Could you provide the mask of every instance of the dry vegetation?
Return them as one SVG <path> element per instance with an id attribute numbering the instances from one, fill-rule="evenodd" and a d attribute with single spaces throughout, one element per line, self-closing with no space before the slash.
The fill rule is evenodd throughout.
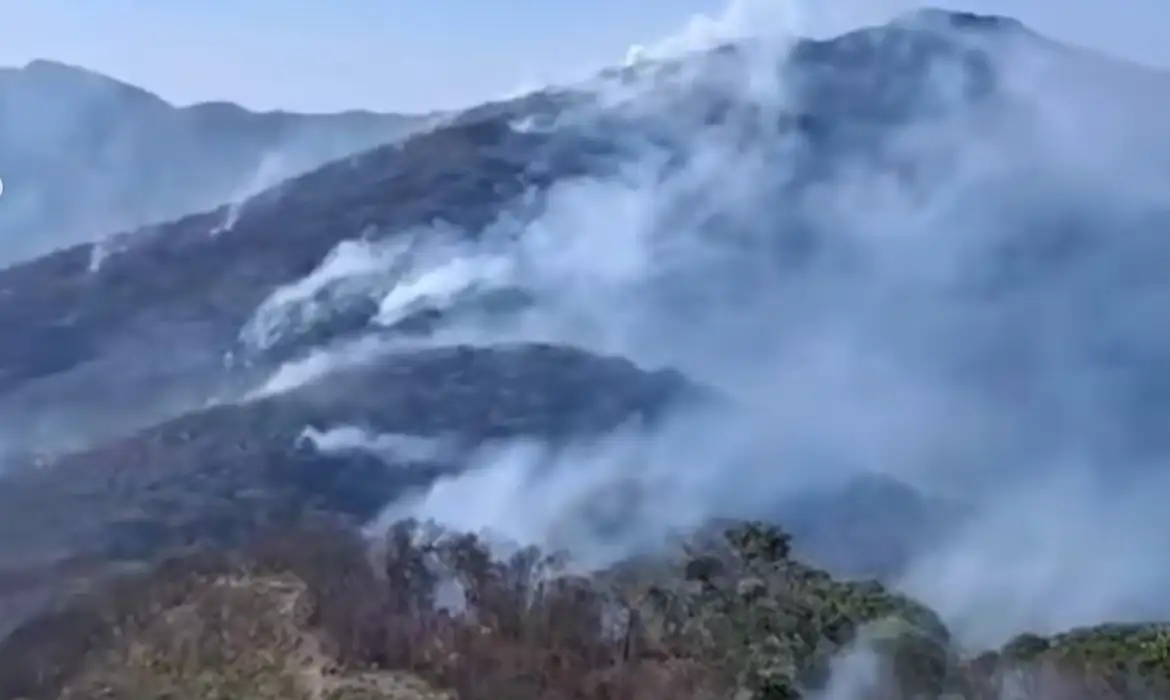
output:
<path id="1" fill-rule="evenodd" d="M 807 697 L 843 673 L 833 662 L 853 653 L 872 654 L 876 674 L 847 700 L 908 700 L 912 698 L 1075 700 L 1166 697 L 1170 672 L 1170 630 L 1153 625 L 1076 631 L 1050 639 L 1024 635 L 1001 650 L 969 659 L 954 648 L 942 623 L 930 610 L 873 582 L 841 582 L 791 559 L 787 535 L 759 523 L 738 523 L 681 545 L 676 556 L 635 562 L 585 577 L 572 574 L 565 559 L 526 548 L 502 559 L 492 557 L 478 538 L 400 522 L 372 552 L 354 532 L 325 525 L 259 541 L 238 553 L 189 553 L 163 562 L 154 570 L 86 591 L 25 625 L 0 645 L 0 698 L 34 700 L 407 700 L 437 698 L 468 700 L 782 699 Z"/>

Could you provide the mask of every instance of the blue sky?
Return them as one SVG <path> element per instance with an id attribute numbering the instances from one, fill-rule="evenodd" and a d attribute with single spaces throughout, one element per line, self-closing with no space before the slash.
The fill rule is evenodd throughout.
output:
<path id="1" fill-rule="evenodd" d="M 0 0 L 0 65 L 21 65 L 33 58 L 51 58 L 88 67 L 143 86 L 178 104 L 225 98 L 251 107 L 322 111 L 359 107 L 383 110 L 417 111 L 469 104 L 506 93 L 526 84 L 576 77 L 602 65 L 620 62 L 630 44 L 652 43 L 681 29 L 695 13 L 719 14 L 723 0 L 287 0 Z M 1170 24 L 1170 3 L 1165 0 L 1122 0 L 1116 3 L 1084 0 L 941 0 L 931 3 L 1015 15 L 1046 34 L 1147 63 L 1170 66 L 1170 43 L 1164 40 Z M 828 33 L 875 21 L 913 5 L 917 0 L 753 0 L 756 4 L 793 5 L 818 8 L 805 18 L 810 33 Z"/>

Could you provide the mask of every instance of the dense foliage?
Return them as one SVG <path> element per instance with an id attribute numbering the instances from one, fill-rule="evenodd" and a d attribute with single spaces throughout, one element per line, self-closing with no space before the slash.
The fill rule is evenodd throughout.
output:
<path id="1" fill-rule="evenodd" d="M 527 548 L 496 557 L 479 538 L 408 522 L 397 524 L 372 550 L 354 532 L 325 525 L 261 540 L 236 553 L 186 553 L 153 568 L 83 592 L 25 625 L 0 646 L 0 697 L 33 699 L 372 700 L 376 698 L 557 699 L 679 698 L 798 699 L 829 689 L 843 700 L 946 698 L 965 700 L 1164 697 L 1170 680 L 1170 626 L 1106 626 L 1045 638 L 1025 634 L 997 651 L 969 658 L 955 648 L 942 621 L 927 608 L 874 582 L 844 582 L 791 559 L 788 535 L 762 523 L 734 523 L 716 537 L 693 537 L 671 556 L 628 563 L 586 576 L 574 573 L 568 558 Z"/>

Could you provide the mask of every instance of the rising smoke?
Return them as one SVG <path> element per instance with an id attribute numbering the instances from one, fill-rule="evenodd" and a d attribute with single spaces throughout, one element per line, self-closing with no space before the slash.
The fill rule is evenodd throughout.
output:
<path id="1" fill-rule="evenodd" d="M 650 437 L 636 431 L 557 451 L 538 444 L 510 444 L 484 449 L 469 470 L 388 509 L 387 517 L 410 515 L 574 550 L 600 564 L 718 515 L 758 515 L 807 489 L 873 472 L 902 480 L 930 496 L 960 497 L 973 513 L 943 542 L 918 554 L 899 584 L 941 612 L 970 645 L 994 644 L 1021 630 L 1045 631 L 1093 622 L 1169 614 L 1170 565 L 1157 544 L 1170 519 L 1160 502 L 1165 485 L 1168 332 L 1160 322 L 1170 291 L 1166 276 L 1170 138 L 1164 137 L 1170 78 L 1049 42 L 1013 23 L 958 28 L 924 12 L 826 43 L 798 41 L 787 3 L 734 4 L 724 18 L 695 21 L 681 37 L 633 51 L 625 72 L 575 86 L 593 98 L 542 129 L 604 130 L 641 142 L 612 174 L 562 181 L 544 195 L 538 217 L 506 215 L 475 237 L 427 231 L 386 244 L 346 243 L 298 288 L 282 290 L 261 308 L 244 336 L 261 343 L 328 313 L 321 300 L 364 298 L 379 304 L 375 323 L 391 328 L 414 306 L 452 308 L 487 289 L 522 288 L 530 301 L 503 323 L 480 314 L 455 315 L 425 343 L 551 340 L 624 355 L 646 366 L 671 365 L 730 396 L 736 409 L 685 414 Z M 283 368 L 273 391 L 315 374 Z M 742 40 L 737 52 L 694 54 L 731 39 Z M 319 353 L 312 360 L 320 371 L 332 356 Z"/>

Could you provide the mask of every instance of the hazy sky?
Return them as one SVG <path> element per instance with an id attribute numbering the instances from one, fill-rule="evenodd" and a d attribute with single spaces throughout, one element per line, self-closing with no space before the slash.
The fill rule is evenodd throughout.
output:
<path id="1" fill-rule="evenodd" d="M 251 107 L 325 111 L 354 107 L 407 111 L 465 105 L 510 92 L 522 85 L 579 76 L 598 66 L 620 62 L 631 43 L 652 43 L 681 29 L 696 12 L 717 15 L 725 0 L 315 0 L 0 0 L 0 66 L 22 65 L 32 58 L 50 58 L 81 65 L 147 88 L 178 104 L 225 98 Z M 1170 3 L 1165 0 L 982 0 L 941 0 L 930 3 L 1016 16 L 1046 34 L 1148 63 L 1170 66 L 1170 44 L 1164 40 L 1170 24 Z M 805 17 L 806 30 L 819 33 L 875 21 L 914 4 L 917 0 L 750 0 L 757 5 L 818 7 L 815 17 Z"/>

